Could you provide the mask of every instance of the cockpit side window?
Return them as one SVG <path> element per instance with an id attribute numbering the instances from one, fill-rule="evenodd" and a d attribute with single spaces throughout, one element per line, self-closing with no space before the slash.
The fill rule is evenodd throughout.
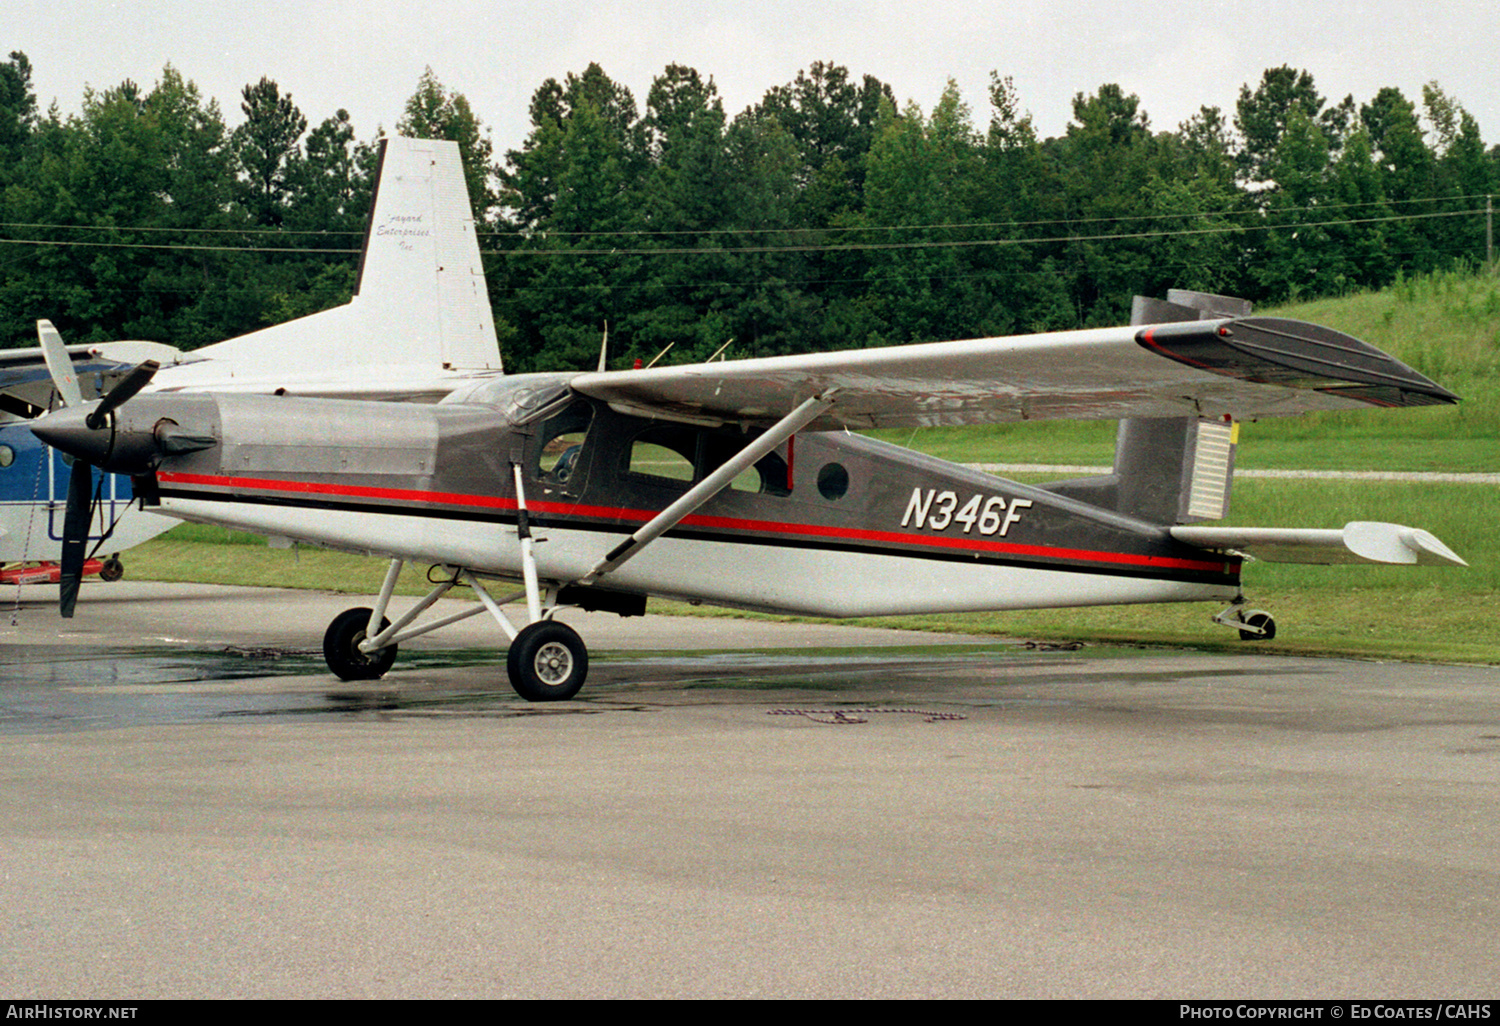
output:
<path id="1" fill-rule="evenodd" d="M 545 484 L 563 487 L 575 492 L 582 487 L 584 471 L 583 460 L 588 432 L 594 412 L 589 404 L 581 402 L 572 405 L 543 423 L 538 430 L 532 468 L 533 476 Z"/>

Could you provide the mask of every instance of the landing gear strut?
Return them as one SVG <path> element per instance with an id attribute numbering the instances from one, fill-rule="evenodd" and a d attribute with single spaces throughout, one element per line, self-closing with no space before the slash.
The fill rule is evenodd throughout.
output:
<path id="1" fill-rule="evenodd" d="M 1271 614 L 1262 610 L 1246 610 L 1240 601 L 1213 616 L 1213 622 L 1225 626 L 1238 629 L 1241 640 L 1249 641 L 1270 641 L 1276 636 L 1276 623 Z"/>
<path id="2" fill-rule="evenodd" d="M 347 610 L 333 620 L 324 637 L 324 656 L 330 670 L 343 681 L 376 680 L 391 669 L 399 643 L 488 611 L 511 641 L 506 660 L 509 678 L 518 695 L 530 701 L 559 701 L 574 698 L 585 682 L 588 664 L 587 647 L 571 627 L 550 619 L 556 608 L 554 589 L 536 599 L 538 619 L 517 630 L 503 609 L 504 605 L 526 597 L 524 590 L 494 598 L 471 571 L 457 569 L 393 623 L 384 616 L 404 561 L 393 559 L 374 609 L 364 607 Z M 410 627 L 418 616 L 459 583 L 471 586 L 480 603 L 456 613 Z"/>
<path id="3" fill-rule="evenodd" d="M 542 588 L 536 571 L 520 469 L 514 466 L 518 506 L 518 537 L 521 549 L 524 590 L 498 599 L 493 598 L 472 571 L 448 567 L 451 576 L 437 584 L 432 591 L 393 624 L 384 617 L 405 561 L 393 558 L 374 608 L 351 609 L 334 619 L 325 636 L 324 651 L 329 668 L 342 680 L 364 680 L 380 678 L 393 664 L 399 643 L 488 610 L 510 640 L 507 662 L 509 679 L 517 694 L 529 701 L 559 701 L 573 698 L 584 684 L 588 666 L 587 648 L 574 629 L 552 620 L 558 594 L 557 587 Z M 408 629 L 409 624 L 459 582 L 471 587 L 481 604 L 466 610 Z M 524 597 L 527 603 L 528 623 L 517 630 L 501 606 Z"/>

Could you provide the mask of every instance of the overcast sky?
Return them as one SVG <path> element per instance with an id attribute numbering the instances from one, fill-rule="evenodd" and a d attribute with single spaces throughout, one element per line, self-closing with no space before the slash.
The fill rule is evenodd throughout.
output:
<path id="1" fill-rule="evenodd" d="M 715 80 L 731 117 L 817 59 L 889 82 L 902 104 L 914 100 L 929 112 L 950 77 L 957 82 L 981 129 L 988 121 L 987 87 L 991 70 L 1013 77 L 1022 103 L 1044 138 L 1064 132 L 1074 95 L 1112 82 L 1139 96 L 1155 130 L 1172 129 L 1206 104 L 1231 112 L 1241 84 L 1258 82 L 1264 69 L 1285 64 L 1311 71 L 1321 93 L 1333 103 L 1350 93 L 1363 104 L 1382 86 L 1396 86 L 1420 106 L 1422 84 L 1435 80 L 1477 118 L 1486 144 L 1500 143 L 1500 3 L 1495 0 L 1382 0 L 1329 2 L 1166 0 L 1137 6 L 1088 0 L 818 2 L 679 0 L 489 0 L 363 0 L 6 0 L 0 19 L 3 51 L 24 50 L 34 67 L 34 85 L 43 110 L 55 99 L 65 113 L 77 112 L 86 85 L 102 90 L 129 78 L 149 88 L 168 62 L 219 105 L 231 127 L 239 121 L 242 86 L 268 75 L 291 95 L 312 125 L 346 107 L 362 140 L 393 127 L 427 65 L 449 90 L 461 91 L 493 135 L 497 153 L 520 145 L 528 129 L 528 99 L 546 77 L 561 78 L 595 60 L 643 104 L 651 81 L 669 63 L 687 64 Z"/>

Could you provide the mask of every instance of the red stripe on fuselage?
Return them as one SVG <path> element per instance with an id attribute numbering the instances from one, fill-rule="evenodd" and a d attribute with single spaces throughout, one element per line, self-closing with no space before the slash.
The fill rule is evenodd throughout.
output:
<path id="1" fill-rule="evenodd" d="M 1081 561 L 1215 573 L 1231 573 L 1231 563 L 1023 544 L 939 535 L 928 535 L 824 525 L 788 523 L 744 518 L 691 514 L 681 520 L 681 525 L 777 535 L 809 537 L 973 551 L 1013 556 Z M 419 490 L 212 475 L 158 472 L 160 483 L 347 498 L 379 499 L 485 509 L 513 511 L 519 507 L 514 498 Z M 549 502 L 527 502 L 530 512 L 611 520 L 638 521 L 636 527 L 654 517 L 659 511 Z"/>

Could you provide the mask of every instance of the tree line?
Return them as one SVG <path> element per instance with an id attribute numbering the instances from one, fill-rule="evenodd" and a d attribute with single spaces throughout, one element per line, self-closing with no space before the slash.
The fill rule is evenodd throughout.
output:
<path id="1" fill-rule="evenodd" d="M 1076 98 L 1063 135 L 1041 139 L 1010 79 L 992 75 L 982 122 L 951 82 L 932 111 L 898 104 L 891 85 L 832 63 L 815 63 L 731 118 L 711 78 L 673 64 L 653 81 L 642 106 L 598 65 L 545 82 L 532 95 L 526 140 L 501 156 L 467 100 L 424 73 L 395 128 L 400 134 L 454 139 L 463 153 L 505 360 L 510 370 L 592 367 L 607 324 L 615 367 L 671 347 L 670 362 L 707 358 L 722 347 L 740 357 L 1124 323 L 1132 296 L 1182 287 L 1274 302 L 1382 286 L 1400 277 L 1486 259 L 1486 202 L 1500 181 L 1500 148 L 1486 150 L 1473 116 L 1432 82 L 1418 102 L 1386 87 L 1366 103 L 1327 101 L 1306 70 L 1276 67 L 1241 88 L 1233 113 L 1207 106 L 1173 131 L 1154 131 L 1137 97 L 1110 83 Z M 78 115 L 38 110 L 27 56 L 15 52 L 0 68 L 0 346 L 31 345 L 37 317 L 51 317 L 70 339 L 153 338 L 190 349 L 347 301 L 373 184 L 375 142 L 359 140 L 345 109 L 314 125 L 270 78 L 243 88 L 237 128 L 172 66 L 149 91 L 131 82 L 85 95 Z"/>

